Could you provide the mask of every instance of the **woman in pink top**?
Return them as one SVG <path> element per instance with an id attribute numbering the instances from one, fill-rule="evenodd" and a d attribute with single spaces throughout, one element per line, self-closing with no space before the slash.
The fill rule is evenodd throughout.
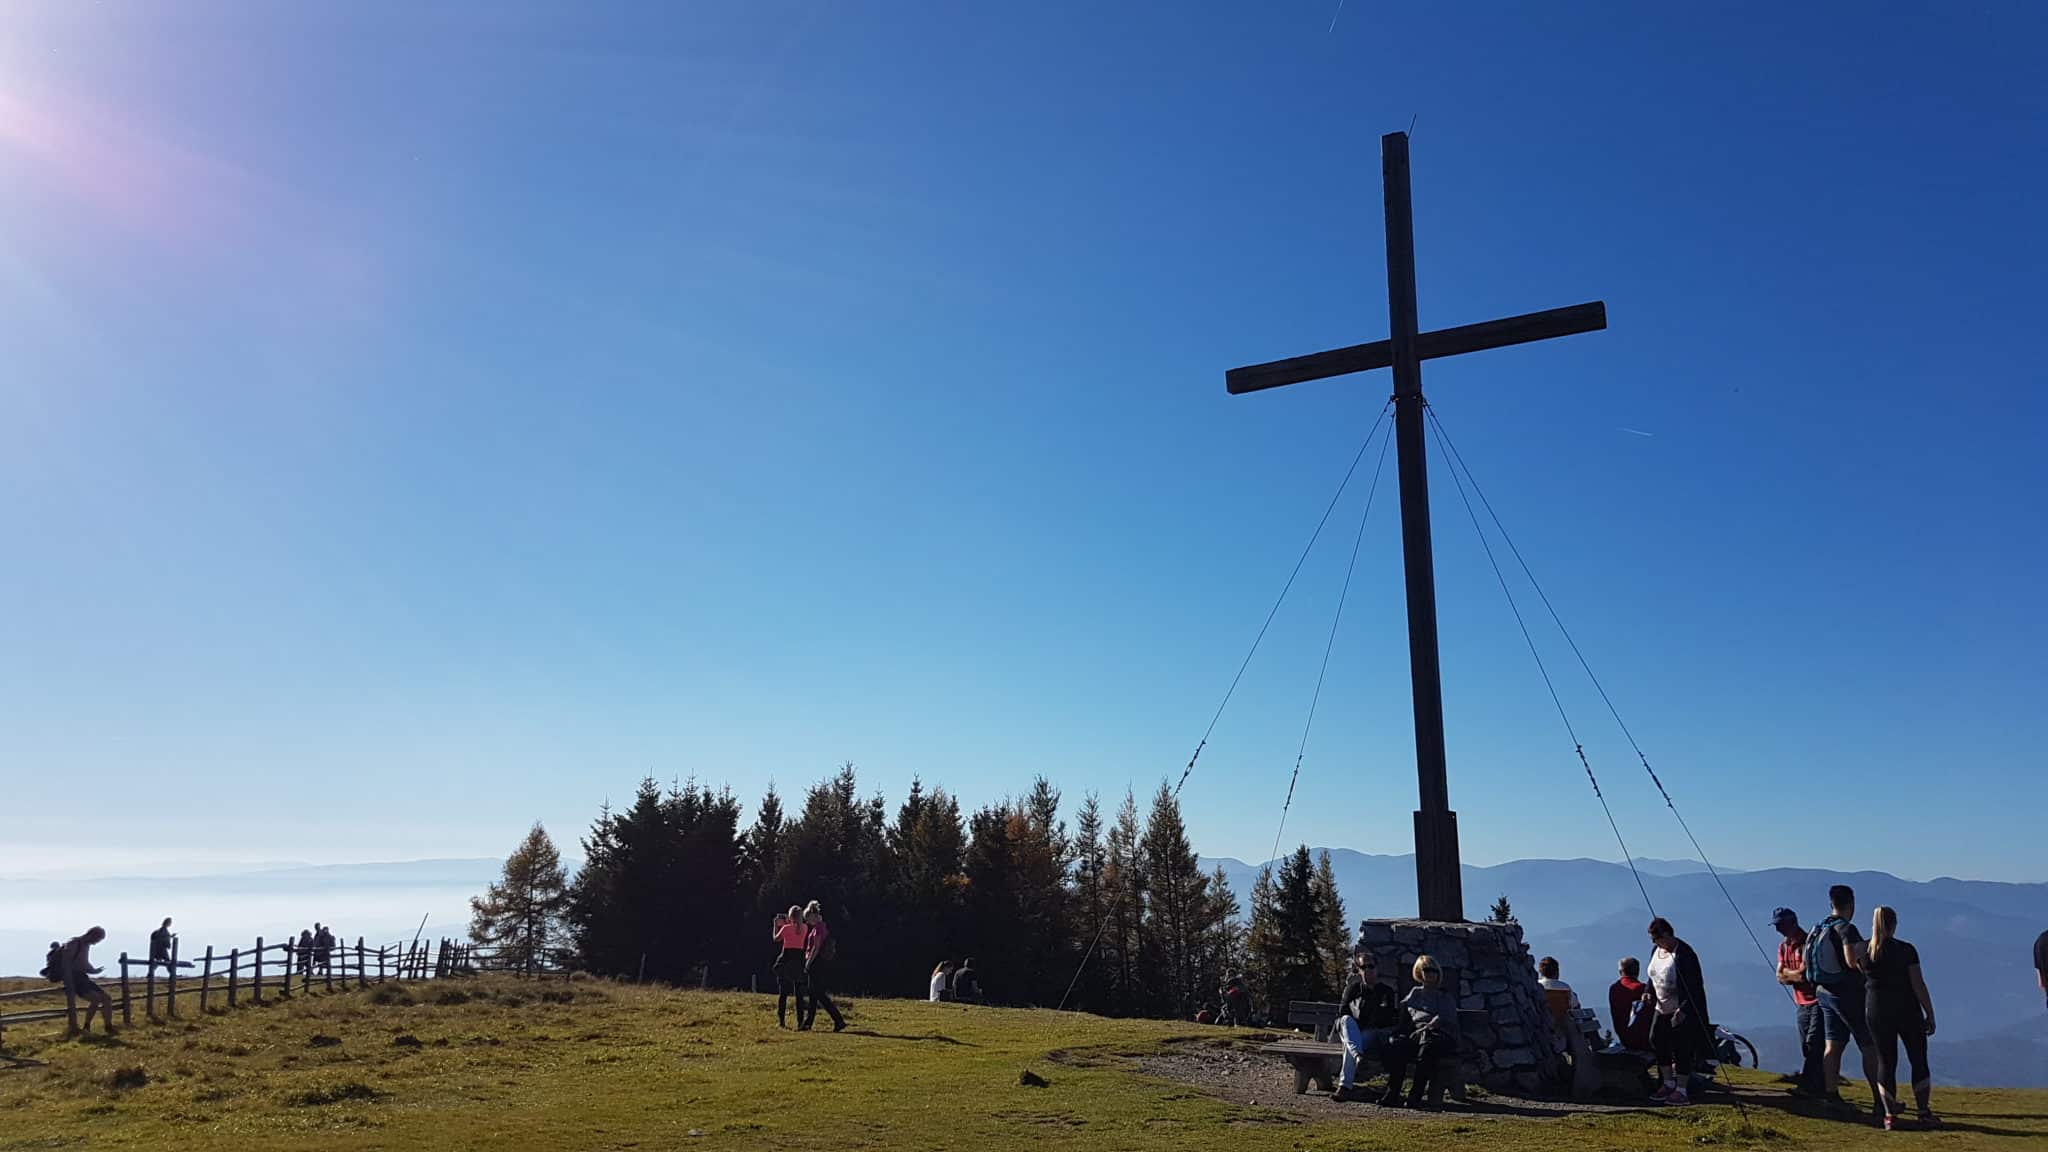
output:
<path id="1" fill-rule="evenodd" d="M 845 1030 L 845 1022 L 827 990 L 829 968 L 836 949 L 818 901 L 812 900 L 803 911 L 803 918 L 808 927 L 805 973 L 806 994 L 799 1020 L 799 1030 L 810 1030 L 820 1007 L 832 1018 L 835 1032 Z"/>
<path id="2" fill-rule="evenodd" d="M 804 975 L 808 929 L 797 906 L 791 906 L 786 915 L 776 916 L 772 937 L 779 945 L 780 951 L 773 967 L 778 993 L 777 1007 L 778 1027 L 787 1027 L 787 1005 L 792 994 L 796 997 L 799 1026 L 806 1018 Z"/>

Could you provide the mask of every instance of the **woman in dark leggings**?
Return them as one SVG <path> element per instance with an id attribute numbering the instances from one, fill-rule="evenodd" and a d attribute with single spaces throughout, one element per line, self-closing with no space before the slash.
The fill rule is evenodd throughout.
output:
<path id="1" fill-rule="evenodd" d="M 1926 1044 L 1935 1031 L 1935 1018 L 1916 948 L 1910 943 L 1895 938 L 1897 915 L 1891 907 L 1879 906 L 1874 910 L 1866 970 L 1866 1013 L 1876 1041 L 1879 1069 L 1877 1080 L 1884 1129 L 1893 1129 L 1902 1110 L 1896 1083 L 1899 1047 L 1903 1043 L 1911 1069 L 1912 1087 L 1921 1124 L 1930 1126 L 1938 1122 L 1930 1108 L 1931 1079 Z"/>
<path id="2" fill-rule="evenodd" d="M 786 916 L 778 916 L 774 922 L 773 938 L 779 946 L 779 955 L 773 966 L 778 993 L 777 1006 L 778 1026 L 786 1028 L 788 1002 L 793 995 L 796 1000 L 799 1025 L 807 1017 L 805 974 L 805 953 L 808 929 L 802 918 L 802 909 L 792 905 Z"/>

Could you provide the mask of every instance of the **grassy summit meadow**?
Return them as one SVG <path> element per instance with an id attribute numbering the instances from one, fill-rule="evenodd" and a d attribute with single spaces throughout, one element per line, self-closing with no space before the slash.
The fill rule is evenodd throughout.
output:
<path id="1" fill-rule="evenodd" d="M 1639 1149 L 1680 1147 L 1834 1148 L 1883 1134 L 1788 1111 L 1773 1077 L 1750 1074 L 1737 1083 L 1747 1115 L 1724 1101 L 1690 1108 L 1548 1113 L 1503 1100 L 1478 1100 L 1470 1109 L 1419 1114 L 1291 1096 L 1279 1064 L 1248 1051 L 1253 1035 L 1175 1023 L 887 1000 L 850 1001 L 848 1033 L 781 1031 L 769 997 L 576 982 L 493 980 L 383 986 L 127 1029 L 115 1040 L 63 1040 L 53 1033 L 10 1032 L 0 1070 L 0 1150 L 161 1146 L 190 1149 L 469 1148 L 939 1149 L 1000 1147 L 1022 1138 L 1041 1148 L 1206 1150 L 1421 1149 L 1452 1138 L 1467 1148 Z M 1959 1150 L 2048 1148 L 2048 1092 L 1941 1090 L 1947 1131 L 1893 1134 L 1886 1144 Z M 1209 1070 L 1202 1076 L 1171 1078 L 1186 1066 Z"/>

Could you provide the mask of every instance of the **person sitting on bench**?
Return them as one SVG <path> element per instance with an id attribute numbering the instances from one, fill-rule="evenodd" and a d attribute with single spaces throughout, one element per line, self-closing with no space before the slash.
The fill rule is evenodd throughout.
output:
<path id="1" fill-rule="evenodd" d="M 1571 985 L 1559 979 L 1560 971 L 1559 962 L 1553 957 L 1545 956 L 1538 961 L 1539 984 L 1547 991 L 1555 991 L 1567 994 L 1569 999 L 1569 1009 L 1576 1010 L 1581 1007 L 1579 999 Z"/>
<path id="2" fill-rule="evenodd" d="M 1366 1055 L 1376 1055 L 1386 1064 L 1390 1044 L 1394 1043 L 1401 1014 L 1393 988 L 1377 980 L 1376 959 L 1370 951 L 1354 954 L 1350 973 L 1342 993 L 1337 1027 L 1344 1050 L 1338 1082 L 1332 1098 L 1341 1101 L 1359 1098 L 1356 1081 L 1358 1063 Z"/>
<path id="3" fill-rule="evenodd" d="M 1401 1106 L 1400 1087 L 1411 1056 L 1414 1067 L 1414 1080 L 1407 1098 L 1407 1107 L 1438 1106 L 1443 1092 L 1442 1065 L 1458 1057 L 1458 1014 L 1455 999 L 1442 988 L 1442 972 L 1436 960 L 1428 955 L 1420 955 L 1413 964 L 1412 975 L 1416 983 L 1402 1000 L 1401 1007 L 1406 1014 L 1411 1044 L 1390 1045 L 1381 1062 L 1387 1066 L 1388 1088 L 1380 1103 L 1387 1106 Z"/>

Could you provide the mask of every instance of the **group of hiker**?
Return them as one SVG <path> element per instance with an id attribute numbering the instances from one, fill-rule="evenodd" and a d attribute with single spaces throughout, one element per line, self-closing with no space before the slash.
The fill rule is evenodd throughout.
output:
<path id="1" fill-rule="evenodd" d="M 1782 936 L 1778 957 L 1778 981 L 1792 990 L 1804 1059 L 1794 1094 L 1822 1099 L 1833 1108 L 1849 1109 L 1839 1094 L 1842 1061 L 1849 1041 L 1854 1040 L 1875 1101 L 1877 1122 L 1889 1131 L 1899 1123 L 1903 1107 L 1896 1082 L 1900 1047 L 1905 1049 L 1918 1118 L 1924 1127 L 1938 1123 L 1930 1105 L 1931 1077 L 1926 1050 L 1937 1025 L 1917 948 L 1897 936 L 1898 918 L 1895 909 L 1880 905 L 1874 909 L 1867 941 L 1856 926 L 1856 893 L 1846 884 L 1829 888 L 1829 914 L 1810 930 L 1803 929 L 1794 910 L 1779 907 L 1773 914 L 1773 926 Z"/>
<path id="2" fill-rule="evenodd" d="M 982 1003 L 983 994 L 973 957 L 968 957 L 957 964 L 949 959 L 940 960 L 930 977 L 928 999 L 932 1002 Z"/>
<path id="3" fill-rule="evenodd" d="M 1855 1111 L 1840 1095 L 1841 1066 L 1849 1044 L 1854 1041 L 1874 1102 L 1874 1121 L 1889 1131 L 1900 1124 L 1904 1106 L 1896 1083 L 1900 1049 L 1905 1051 L 1918 1118 L 1923 1127 L 1939 1123 L 1931 1108 L 1927 1040 L 1935 1031 L 1934 1011 L 1916 947 L 1897 936 L 1898 914 L 1886 905 L 1873 909 L 1868 940 L 1856 926 L 1856 896 L 1850 885 L 1829 888 L 1829 914 L 1809 930 L 1792 909 L 1781 906 L 1772 912 L 1771 925 L 1781 936 L 1776 962 L 1777 978 L 1793 999 L 1803 1064 L 1790 1092 L 1848 1114 Z M 1656 1099 L 1686 1103 L 1686 1082 L 1716 1051 L 1716 1033 L 1707 1014 L 1704 977 L 1693 949 L 1671 935 L 1670 925 L 1660 917 L 1649 926 L 1656 948 L 1646 978 L 1635 956 L 1620 960 L 1618 979 L 1609 987 L 1609 1008 L 1618 1047 L 1652 1053 L 1663 1073 Z M 1548 960 L 1545 987 L 1568 987 L 1555 980 L 1555 962 Z M 2042 986 L 2048 990 L 2048 965 L 2042 965 Z"/>
<path id="4" fill-rule="evenodd" d="M 803 907 L 792 905 L 786 913 L 775 916 L 771 933 L 779 951 L 773 966 L 777 987 L 777 1026 L 787 1028 L 789 1002 L 795 998 L 798 1031 L 810 1030 L 821 1007 L 832 1020 L 834 1032 L 843 1031 L 847 1025 L 828 991 L 830 968 L 836 947 L 818 901 L 813 900 Z"/>
<path id="5" fill-rule="evenodd" d="M 114 1030 L 112 1021 L 113 999 L 92 977 L 103 972 L 103 968 L 92 963 L 90 949 L 105 940 L 107 933 L 103 927 L 96 925 L 67 941 L 50 943 L 41 975 L 51 982 L 65 986 L 72 996 L 86 1004 L 84 1030 L 89 1033 L 95 1015 L 102 1016 L 105 1034 L 112 1035 Z M 176 934 L 171 931 L 173 920 L 167 916 L 149 937 L 149 955 L 146 971 L 152 974 L 159 965 L 169 974 L 177 968 L 194 966 L 190 962 L 176 960 Z"/>
<path id="6" fill-rule="evenodd" d="M 330 927 L 315 922 L 310 929 L 303 929 L 299 935 L 292 953 L 297 965 L 296 972 L 302 974 L 331 971 L 333 954 L 337 941 Z"/>

